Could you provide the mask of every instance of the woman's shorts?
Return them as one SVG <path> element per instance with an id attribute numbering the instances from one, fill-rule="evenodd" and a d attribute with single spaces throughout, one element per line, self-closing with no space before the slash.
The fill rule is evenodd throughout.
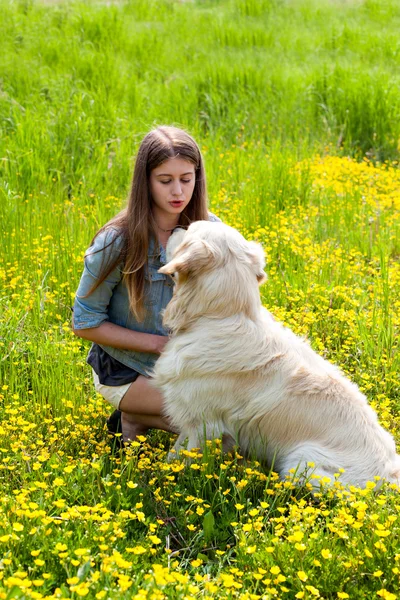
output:
<path id="1" fill-rule="evenodd" d="M 97 392 L 108 402 L 116 409 L 119 409 L 120 402 L 125 395 L 129 388 L 133 382 L 119 386 L 109 386 L 101 384 L 99 380 L 98 376 L 92 368 L 93 372 L 94 385 Z"/>

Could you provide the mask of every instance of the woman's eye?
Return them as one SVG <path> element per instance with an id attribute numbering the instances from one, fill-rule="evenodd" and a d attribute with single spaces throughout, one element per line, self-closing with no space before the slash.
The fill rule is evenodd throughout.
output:
<path id="1" fill-rule="evenodd" d="M 191 183 L 191 179 L 182 179 L 181 182 L 187 184 Z M 171 180 L 167 181 L 160 180 L 160 184 L 161 183 L 165 185 L 167 185 L 171 183 Z"/>

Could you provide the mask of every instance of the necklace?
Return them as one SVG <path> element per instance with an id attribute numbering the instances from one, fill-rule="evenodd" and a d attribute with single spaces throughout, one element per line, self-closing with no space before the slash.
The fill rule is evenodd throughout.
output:
<path id="1" fill-rule="evenodd" d="M 171 229 L 165 229 L 161 228 L 156 222 L 156 224 L 158 228 L 159 229 L 163 232 L 165 233 L 170 232 L 171 232 L 177 227 L 175 227 Z"/>

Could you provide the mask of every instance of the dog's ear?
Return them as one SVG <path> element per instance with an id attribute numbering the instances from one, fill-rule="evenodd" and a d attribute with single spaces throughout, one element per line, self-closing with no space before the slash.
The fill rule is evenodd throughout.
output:
<path id="1" fill-rule="evenodd" d="M 165 274 L 172 274 L 176 272 L 187 275 L 199 272 L 210 264 L 214 256 L 211 246 L 206 241 L 198 239 L 194 239 L 190 241 L 182 243 L 176 250 L 173 259 L 160 269 L 158 272 Z"/>
<path id="2" fill-rule="evenodd" d="M 260 285 L 267 280 L 267 276 L 264 270 L 265 264 L 266 264 L 264 251 L 261 245 L 256 242 L 252 241 L 248 243 L 248 251 L 247 253 L 251 261 L 254 266 L 257 279 Z"/>
<path id="3" fill-rule="evenodd" d="M 179 227 L 174 230 L 167 243 L 166 251 L 167 261 L 169 262 L 172 258 L 175 252 L 175 251 L 182 242 L 186 233 L 186 230 L 180 227 Z"/>

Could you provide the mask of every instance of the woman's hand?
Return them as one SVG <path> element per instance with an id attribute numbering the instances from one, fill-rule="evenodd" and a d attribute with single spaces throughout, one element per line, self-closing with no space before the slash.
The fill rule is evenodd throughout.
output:
<path id="1" fill-rule="evenodd" d="M 163 351 L 165 347 L 165 346 L 169 340 L 169 337 L 167 336 L 161 336 L 155 335 L 154 337 L 158 338 L 156 345 L 157 351 L 154 353 L 159 354 L 161 354 Z"/>

